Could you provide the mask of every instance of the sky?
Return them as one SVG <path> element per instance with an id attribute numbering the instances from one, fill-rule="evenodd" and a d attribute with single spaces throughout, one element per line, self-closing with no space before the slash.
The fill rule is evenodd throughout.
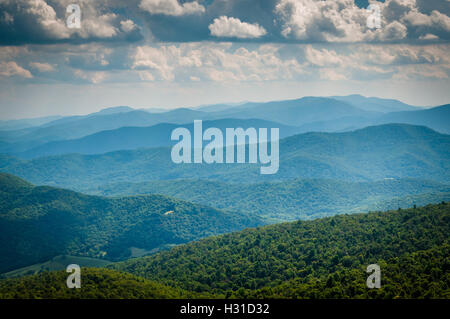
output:
<path id="1" fill-rule="evenodd" d="M 108 107 L 126 105 L 135 108 L 163 108 L 188 107 L 205 104 L 279 100 L 312 96 L 326 96 L 356 94 L 398 99 L 410 104 L 426 107 L 450 103 L 450 0 L 396 0 L 374 1 L 334 0 L 100 0 L 0 0 L 0 120 L 56 115 L 85 114 Z M 79 29 L 68 27 L 75 22 L 72 10 L 67 11 L 70 4 L 77 4 L 80 9 Z"/>

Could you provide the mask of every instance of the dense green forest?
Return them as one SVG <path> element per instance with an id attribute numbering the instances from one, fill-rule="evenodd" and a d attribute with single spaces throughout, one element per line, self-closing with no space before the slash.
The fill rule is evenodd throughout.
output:
<path id="1" fill-rule="evenodd" d="M 42 263 L 35 264 L 17 269 L 6 273 L 0 274 L 0 279 L 12 278 L 38 274 L 44 272 L 60 270 L 65 270 L 69 264 L 76 264 L 82 267 L 86 267 L 90 268 L 97 267 L 104 267 L 112 262 L 102 259 L 95 258 L 74 256 L 66 255 L 60 255 Z"/>
<path id="2" fill-rule="evenodd" d="M 386 285 L 377 292 L 373 292 L 374 297 L 446 297 L 449 291 L 449 257 L 448 250 L 450 227 L 450 204 L 443 203 L 436 205 L 430 205 L 420 208 L 363 214 L 341 215 L 310 221 L 300 221 L 268 226 L 210 238 L 171 249 L 153 256 L 133 259 L 108 266 L 172 286 L 198 292 L 206 292 L 228 296 L 256 296 L 267 295 L 275 297 L 342 297 L 373 296 L 366 292 L 361 292 L 367 277 L 365 270 L 368 264 L 377 263 L 381 266 Z M 323 283 L 330 289 L 321 291 Z"/>
<path id="3" fill-rule="evenodd" d="M 331 179 L 354 181 L 372 181 L 387 178 L 407 178 L 428 179 L 447 183 L 450 179 L 450 136 L 438 133 L 426 127 L 396 124 L 389 124 L 361 129 L 352 132 L 338 133 L 309 133 L 296 135 L 280 140 L 280 168 L 276 175 L 260 175 L 260 164 L 237 164 L 232 165 L 212 164 L 174 164 L 170 156 L 170 148 L 157 148 L 119 151 L 97 155 L 70 154 L 37 158 L 32 160 L 22 160 L 6 155 L 0 155 L 0 171 L 7 172 L 26 179 L 36 184 L 65 187 L 79 191 L 83 191 L 107 184 L 125 182 L 142 182 L 154 180 L 191 179 L 207 179 L 236 183 L 252 183 L 266 181 L 283 181 L 298 178 Z"/>
<path id="4" fill-rule="evenodd" d="M 357 268 L 341 269 L 320 278 L 310 277 L 305 280 L 301 278 L 292 279 L 274 287 L 266 287 L 258 290 L 244 289 L 239 289 L 233 292 L 231 298 L 292 298 L 296 299 L 303 298 L 383 298 L 387 299 L 406 298 L 450 298 L 450 247 L 447 243 L 430 249 L 404 254 L 398 257 L 392 257 L 387 260 L 379 260 L 378 264 L 382 270 L 381 289 L 368 289 L 366 285 L 367 273 L 364 267 Z"/>
<path id="5" fill-rule="evenodd" d="M 106 185 L 90 191 L 95 194 L 110 196 L 137 194 L 162 194 L 221 209 L 244 212 L 255 212 L 269 222 L 276 222 L 293 220 L 318 218 L 337 214 L 379 210 L 386 210 L 401 207 L 405 208 L 450 200 L 450 186 L 431 181 L 410 179 L 388 180 L 373 182 L 352 182 L 329 180 L 298 179 L 281 182 L 271 182 L 251 184 L 235 184 L 195 179 L 191 180 L 154 181 L 138 183 L 122 183 Z"/>
<path id="6" fill-rule="evenodd" d="M 102 258 L 113 261 L 129 257 L 136 248 L 145 250 L 149 253 L 173 245 L 184 243 L 205 237 L 239 230 L 261 224 L 260 218 L 229 212 L 224 212 L 204 206 L 196 205 L 180 200 L 158 195 L 121 197 L 111 199 L 103 197 L 85 195 L 68 190 L 44 186 L 36 187 L 14 176 L 7 174 L 0 174 L 0 273 L 48 260 L 55 256 L 64 254 Z"/>
<path id="7" fill-rule="evenodd" d="M 450 204 L 442 203 L 418 208 L 363 214 L 342 215 L 309 221 L 300 221 L 243 230 L 239 232 L 212 237 L 173 248 L 148 257 L 137 258 L 108 265 L 104 268 L 82 268 L 82 289 L 68 289 L 65 285 L 67 273 L 63 271 L 43 272 L 37 275 L 0 280 L 0 298 L 389 298 L 450 298 L 450 247 L 449 243 L 450 219 Z M 376 262 L 381 268 L 381 289 L 368 289 L 366 285 L 366 266 Z"/>
<path id="8" fill-rule="evenodd" d="M 66 282 L 68 273 L 62 271 L 46 272 L 36 275 L 15 279 L 0 280 L 0 299 L 9 299 L 13 298 L 28 299 L 81 299 L 135 298 L 156 299 L 171 298 L 169 299 L 205 297 L 209 295 L 192 293 L 187 292 L 125 273 L 123 273 L 103 268 L 82 268 L 81 272 L 82 274 L 81 280 L 82 288 L 78 289 L 67 289 Z"/>

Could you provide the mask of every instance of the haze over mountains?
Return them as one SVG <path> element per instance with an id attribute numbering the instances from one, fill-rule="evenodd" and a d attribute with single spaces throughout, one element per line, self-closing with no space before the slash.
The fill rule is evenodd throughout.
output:
<path id="1" fill-rule="evenodd" d="M 7 140 L 0 142 L 3 152 L 0 156 L 0 171 L 14 174 L 36 184 L 63 187 L 92 194 L 109 195 L 163 194 L 229 211 L 256 213 L 268 222 L 311 218 L 361 210 L 383 209 L 448 200 L 450 174 L 450 137 L 429 128 L 446 131 L 450 124 L 449 105 L 425 109 L 405 104 L 399 101 L 351 95 L 342 97 L 306 97 L 301 99 L 260 103 L 249 102 L 231 105 L 221 104 L 203 106 L 193 109 L 181 108 L 166 112 L 133 109 L 125 106 L 111 108 L 83 116 L 62 117 L 52 121 L 42 119 L 44 124 L 17 130 L 2 131 L 0 135 Z M 170 157 L 170 148 L 175 142 L 170 140 L 171 130 L 181 126 L 192 130 L 194 119 L 204 119 L 203 128 L 216 127 L 222 130 L 228 127 L 280 127 L 280 169 L 276 175 L 259 175 L 259 165 L 245 164 L 224 165 L 220 164 L 174 164 Z M 397 123 L 403 122 L 426 123 L 427 127 Z M 25 145 L 38 145 L 25 150 Z M 246 200 L 239 200 L 238 196 L 245 196 Z M 365 127 L 369 122 L 377 125 Z"/>
<path id="2" fill-rule="evenodd" d="M 87 115 L 6 122 L 0 123 L 0 197 L 0 243 L 9 243 L 0 245 L 0 271 L 5 278 L 35 275 L 17 279 L 0 280 L 0 297 L 16 296 L 24 284 L 34 284 L 27 296 L 75 297 L 85 296 L 174 297 L 306 297 L 369 296 L 364 284 L 362 265 L 380 261 L 391 273 L 385 276 L 386 287 L 375 296 L 442 296 L 448 290 L 440 275 L 448 249 L 448 215 L 450 191 L 450 105 L 424 109 L 391 100 L 353 96 L 342 97 L 307 97 L 302 99 L 261 103 L 220 104 L 171 110 L 136 110 L 123 105 Z M 203 128 L 280 128 L 279 172 L 272 175 L 260 175 L 260 164 L 175 164 L 171 159 L 171 131 L 179 126 L 193 130 L 193 120 L 203 119 Z M 103 293 L 94 285 L 81 294 L 74 295 L 62 289 L 58 282 L 64 275 L 58 271 L 68 262 L 78 262 L 90 267 L 110 267 L 116 270 L 85 268 L 86 280 L 109 288 Z M 387 213 L 353 214 L 385 209 L 396 209 Z M 42 280 L 57 287 L 50 292 L 40 284 Z M 294 223 L 260 227 L 264 225 L 302 219 Z M 402 275 L 401 269 L 406 263 L 409 276 Z M 426 282 L 414 287 L 419 278 L 427 278 Z M 425 208 L 400 209 L 429 204 Z"/>
<path id="3" fill-rule="evenodd" d="M 265 181 L 277 181 L 299 178 L 320 178 L 353 181 L 373 181 L 388 178 L 414 178 L 434 180 L 446 183 L 450 180 L 450 136 L 438 133 L 426 127 L 397 124 L 389 124 L 365 128 L 353 132 L 337 133 L 308 133 L 291 136 L 280 140 L 280 168 L 276 175 L 260 175 L 259 170 L 260 164 L 174 164 L 170 155 L 171 149 L 167 147 L 132 150 L 126 150 L 94 155 L 69 154 L 24 160 L 6 155 L 0 155 L 0 171 L 8 172 L 26 179 L 34 183 L 52 185 L 80 190 L 84 190 L 108 183 L 125 182 L 129 181 L 138 182 L 153 180 L 166 180 L 199 178 L 238 183 L 249 183 Z"/>
<path id="4" fill-rule="evenodd" d="M 390 179 L 372 182 L 349 182 L 325 179 L 297 179 L 280 182 L 272 182 L 248 184 L 227 183 L 216 181 L 195 179 L 189 180 L 182 179 L 165 181 L 150 181 L 138 183 L 120 183 L 103 185 L 87 192 L 108 196 L 119 196 L 137 194 L 161 194 L 187 200 L 194 203 L 207 205 L 224 210 L 244 212 L 255 212 L 268 223 L 302 219 L 313 219 L 333 215 L 337 213 L 348 213 L 381 210 L 396 209 L 400 207 L 407 207 L 418 206 L 450 200 L 450 185 L 418 179 Z"/>
<path id="5" fill-rule="evenodd" d="M 103 131 L 77 139 L 60 141 L 49 142 L 16 155 L 25 158 L 31 158 L 43 156 L 72 153 L 89 154 L 98 154 L 120 150 L 169 146 L 174 145 L 177 141 L 171 141 L 171 132 L 178 127 L 184 127 L 193 132 L 193 123 L 183 124 L 176 124 L 163 123 L 148 127 L 123 127 L 113 130 Z M 215 127 L 221 129 L 224 133 L 226 128 L 230 128 L 241 127 L 245 129 L 252 127 L 279 127 L 280 139 L 301 132 L 300 128 L 263 120 L 257 120 L 221 119 L 219 120 L 204 121 L 202 124 L 204 130 L 210 127 Z"/>
<path id="6" fill-rule="evenodd" d="M 257 127 L 281 127 L 282 137 L 307 132 L 337 132 L 348 131 L 372 125 L 391 123 L 401 123 L 427 126 L 442 133 L 450 134 L 450 106 L 446 105 L 429 109 L 414 107 L 395 100 L 368 98 L 357 95 L 325 98 L 319 97 L 307 97 L 299 99 L 261 103 L 250 102 L 237 105 L 227 105 L 223 104 L 207 106 L 194 109 L 181 108 L 165 112 L 148 110 L 137 110 L 124 106 L 105 109 L 101 111 L 83 116 L 69 116 L 50 121 L 43 124 L 30 127 L 14 129 L 14 121 L 2 124 L 10 129 L 0 131 L 0 152 L 30 158 L 39 156 L 71 153 L 92 154 L 124 149 L 164 146 L 170 145 L 170 141 L 161 138 L 162 133 L 165 137 L 173 124 L 192 125 L 193 120 L 198 119 L 209 121 L 229 119 L 227 125 L 248 127 L 252 126 Z M 225 125 L 217 122 L 209 125 Z M 129 138 L 133 134 L 137 134 L 135 139 Z M 255 120 L 264 120 L 256 124 Z"/>
<path id="7" fill-rule="evenodd" d="M 392 112 L 407 111 L 413 111 L 422 109 L 422 107 L 415 106 L 409 105 L 397 100 L 391 99 L 383 99 L 375 97 L 365 97 L 361 95 L 355 94 L 354 95 L 342 96 L 332 96 L 331 98 L 342 101 L 346 102 L 358 108 L 368 111 L 386 113 Z"/>

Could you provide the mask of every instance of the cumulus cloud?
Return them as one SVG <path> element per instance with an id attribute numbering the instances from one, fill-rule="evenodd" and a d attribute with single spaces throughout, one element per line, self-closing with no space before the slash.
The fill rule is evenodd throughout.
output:
<path id="1" fill-rule="evenodd" d="M 1 61 L 3 62 L 0 62 L 0 76 L 2 77 L 6 77 L 17 76 L 25 78 L 31 78 L 33 77 L 31 73 L 27 70 L 20 66 L 14 61 L 5 62 Z"/>
<path id="2" fill-rule="evenodd" d="M 125 32 L 130 32 L 138 28 L 134 22 L 132 20 L 128 19 L 126 20 L 120 21 L 120 25 L 122 30 Z"/>
<path id="3" fill-rule="evenodd" d="M 76 70 L 75 69 L 74 74 L 77 78 L 81 79 L 90 83 L 97 84 L 102 82 L 106 79 L 107 75 L 107 73 L 102 71 L 96 72 L 88 72 L 80 70 Z"/>
<path id="4" fill-rule="evenodd" d="M 142 10 L 146 11 L 151 14 L 159 14 L 173 16 L 178 16 L 194 14 L 200 14 L 205 12 L 205 7 L 201 5 L 196 1 L 188 2 L 181 4 L 176 0 L 142 0 L 139 6 Z"/>
<path id="5" fill-rule="evenodd" d="M 211 35 L 218 37 L 234 37 L 244 39 L 254 38 L 258 38 L 263 36 L 267 33 L 265 29 L 257 24 L 258 23 L 253 24 L 242 22 L 239 19 L 231 17 L 221 16 L 220 18 L 216 18 L 210 26 L 209 24 L 209 28 Z"/>
<path id="6" fill-rule="evenodd" d="M 305 67 L 318 69 L 321 79 L 336 80 L 340 79 L 375 80 L 382 78 L 406 79 L 417 78 L 433 78 L 438 79 L 449 78 L 450 72 L 450 58 L 446 52 L 450 49 L 449 45 L 420 46 L 403 44 L 387 45 L 382 46 L 366 44 L 362 45 L 358 45 L 354 44 L 344 48 L 340 47 L 340 51 L 326 48 L 315 48 L 311 45 L 304 46 Z"/>
<path id="7" fill-rule="evenodd" d="M 270 0 L 253 2 L 244 0 L 131 0 L 125 3 L 118 0 L 97 1 L 89 0 L 77 0 L 82 10 L 81 29 L 70 29 L 66 27 L 66 6 L 74 1 L 68 0 L 1 0 L 0 5 L 0 44 L 7 45 L 13 44 L 70 42 L 79 43 L 97 41 L 111 42 L 116 41 L 137 41 L 147 36 L 149 41 L 156 39 L 163 42 L 192 42 L 205 40 L 226 41 L 233 39 L 263 38 L 258 41 L 310 43 L 325 42 L 363 43 L 372 42 L 398 42 L 431 41 L 438 42 L 450 40 L 450 2 L 446 0 L 403 0 L 369 1 L 380 8 L 381 18 L 381 29 L 372 29 L 367 26 L 368 17 L 373 13 L 363 7 L 356 5 L 354 0 Z"/>
<path id="8" fill-rule="evenodd" d="M 36 69 L 41 72 L 51 72 L 55 70 L 55 67 L 52 65 L 48 63 L 32 62 L 30 62 L 29 65 L 34 69 Z"/>
<path id="9" fill-rule="evenodd" d="M 1 77 L 18 79 L 35 77 L 32 81 L 40 81 L 44 78 L 60 81 L 82 81 L 93 83 L 108 81 L 220 81 L 343 80 L 389 78 L 401 79 L 418 78 L 446 79 L 450 73 L 450 61 L 448 57 L 450 27 L 448 13 L 440 6 L 433 7 L 420 0 L 388 0 L 379 3 L 382 15 L 382 29 L 369 29 L 366 24 L 368 13 L 366 9 L 357 7 L 352 0 L 319 1 L 309 0 L 272 0 L 252 11 L 252 5 L 242 0 L 180 1 L 168 1 L 165 8 L 159 1 L 134 0 L 129 2 L 132 9 L 142 11 L 138 4 L 153 3 L 152 13 L 165 11 L 159 15 L 145 14 L 138 17 L 151 21 L 172 23 L 181 29 L 168 29 L 168 34 L 180 30 L 179 39 L 183 41 L 185 22 L 192 27 L 190 32 L 199 30 L 200 40 L 196 42 L 180 42 L 150 41 L 130 46 L 115 45 L 110 43 L 141 31 L 143 23 L 132 14 L 124 15 L 118 0 L 108 0 L 107 4 L 118 10 L 107 11 L 95 1 L 79 0 L 82 7 L 82 29 L 68 29 L 65 25 L 65 6 L 71 0 L 0 0 L 0 43 L 57 43 L 50 46 L 3 46 L 0 51 Z M 205 13 L 195 16 L 186 4 L 200 5 Z M 237 39 L 250 39 L 257 38 L 259 44 L 232 43 Z M 82 44 L 76 46 L 58 44 L 70 42 Z M 153 36 L 153 25 L 149 23 L 150 32 Z M 333 42 L 349 42 L 337 45 Z"/>
<path id="10" fill-rule="evenodd" d="M 132 69 L 138 71 L 142 79 L 149 75 L 141 71 L 151 72 L 151 80 L 177 81 L 197 81 L 202 80 L 223 82 L 232 81 L 268 81 L 280 79 L 293 79 L 304 72 L 298 61 L 293 57 L 283 59 L 279 56 L 278 47 L 271 45 L 261 45 L 257 49 L 251 50 L 241 47 L 233 50 L 231 43 L 197 43 L 193 44 L 186 44 L 163 46 L 158 47 L 144 46 L 137 47 L 135 51 L 131 56 L 132 60 Z"/>
<path id="11" fill-rule="evenodd" d="M 100 4 L 94 1 L 80 1 L 81 13 L 81 28 L 68 28 L 66 24 L 66 5 L 70 3 L 65 0 L 21 0 L 15 1 L 5 0 L 0 2 L 0 12 L 3 12 L 0 18 L 0 44 L 52 43 L 65 42 L 69 42 L 73 41 L 77 43 L 93 41 L 129 40 L 130 41 L 141 39 L 140 31 L 130 19 L 123 19 L 118 15 L 112 12 L 100 12 L 106 9 L 100 9 Z"/>
<path id="12" fill-rule="evenodd" d="M 320 70 L 320 78 L 324 80 L 337 81 L 341 80 L 345 80 L 348 78 L 343 74 L 334 69 L 324 68 Z"/>
<path id="13" fill-rule="evenodd" d="M 450 39 L 450 19 L 447 12 L 442 12 L 435 10 L 428 13 L 422 11 L 415 0 L 387 0 L 383 2 L 372 2 L 379 8 L 381 21 L 381 29 L 372 29 L 367 26 L 367 20 L 369 16 L 375 14 L 363 8 L 359 8 L 353 0 L 322 1 L 318 0 L 280 0 L 276 6 L 274 12 L 281 27 L 280 31 L 283 37 L 306 42 L 375 42 L 396 41 L 410 39 L 419 39 L 424 37 L 428 34 L 432 34 L 436 37 L 444 39 Z"/>

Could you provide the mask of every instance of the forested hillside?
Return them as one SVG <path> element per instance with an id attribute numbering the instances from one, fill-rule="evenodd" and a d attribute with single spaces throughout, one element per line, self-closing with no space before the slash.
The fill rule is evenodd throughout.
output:
<path id="1" fill-rule="evenodd" d="M 0 155 L 0 171 L 7 172 L 24 178 L 34 183 L 58 186 L 83 191 L 105 184 L 121 182 L 142 182 L 152 180 L 193 179 L 210 179 L 228 182 L 246 183 L 304 178 L 334 179 L 352 181 L 366 181 L 381 180 L 385 178 L 407 178 L 428 179 L 444 182 L 450 181 L 450 136 L 438 133 L 425 127 L 394 124 L 366 128 L 352 132 L 342 133 L 311 133 L 296 135 L 280 140 L 280 167 L 276 175 L 260 175 L 260 164 L 174 164 L 170 156 L 170 148 L 160 148 L 120 151 L 96 155 L 82 155 L 72 154 L 39 158 L 27 161 L 18 159 L 5 155 Z"/>
<path id="2" fill-rule="evenodd" d="M 254 212 L 269 221 L 285 221 L 301 219 L 312 219 L 341 213 L 360 212 L 372 210 L 388 210 L 384 207 L 391 208 L 421 206 L 430 203 L 437 203 L 450 200 L 450 185 L 430 181 L 411 179 L 385 180 L 374 182 L 350 182 L 331 180 L 307 179 L 298 179 L 281 182 L 272 182 L 249 184 L 236 184 L 195 179 L 191 180 L 152 181 L 137 183 L 120 183 L 102 186 L 97 189 L 91 189 L 91 193 L 101 195 L 112 196 L 136 194 L 162 194 L 221 209 L 245 212 Z"/>
<path id="3" fill-rule="evenodd" d="M 449 295 L 449 261 L 450 205 L 443 203 L 414 209 L 363 214 L 341 215 L 310 221 L 300 221 L 258 228 L 206 239 L 151 256 L 115 264 L 111 267 L 153 280 L 158 280 L 171 286 L 193 291 L 243 296 L 326 297 L 352 297 L 363 296 L 396 297 L 443 297 Z M 371 293 L 364 291 L 367 264 L 380 264 L 385 287 Z"/>
<path id="4" fill-rule="evenodd" d="M 389 298 L 450 298 L 450 248 L 449 244 L 450 218 L 450 204 L 443 203 L 413 209 L 364 214 L 342 215 L 310 221 L 301 221 L 268 226 L 209 238 L 196 242 L 179 246 L 152 256 L 133 259 L 106 266 L 114 269 L 96 268 L 82 268 L 82 289 L 66 289 L 67 273 L 63 271 L 49 272 L 13 279 L 0 279 L 0 298 Z M 368 289 L 366 285 L 367 274 L 366 267 L 374 262 L 381 267 L 381 289 Z"/>
<path id="5" fill-rule="evenodd" d="M 182 298 L 205 297 L 205 295 L 190 293 L 155 282 L 128 274 L 106 269 L 82 268 L 82 289 L 67 289 L 66 282 L 68 274 L 64 271 L 52 272 L 45 272 L 38 275 L 30 276 L 16 279 L 0 280 L 0 299 L 9 299 L 13 298 L 28 299 L 107 299 L 130 298 L 161 299 L 169 298 L 172 299 Z"/>
<path id="6" fill-rule="evenodd" d="M 237 298 L 356 298 L 383 298 L 387 299 L 408 298 L 450 298 L 450 247 L 447 243 L 426 250 L 422 250 L 411 253 L 406 253 L 398 257 L 392 257 L 386 260 L 377 261 L 382 270 L 381 289 L 368 289 L 366 285 L 367 274 L 364 267 L 353 269 L 341 269 L 320 278 L 309 278 L 305 280 L 297 278 L 283 283 L 274 287 L 266 287 L 258 290 L 242 289 L 232 293 L 232 297 Z"/>
<path id="7" fill-rule="evenodd" d="M 14 176 L 7 174 L 0 174 L 0 272 L 4 272 L 25 266 L 46 261 L 57 255 L 65 254 L 117 260 L 131 256 L 133 248 L 143 249 L 149 253 L 168 246 L 179 244 L 209 236 L 235 231 L 261 224 L 259 218 L 230 212 L 224 212 L 204 206 L 196 205 L 176 199 L 158 195 L 124 197 L 111 199 L 95 196 L 89 196 L 63 189 L 48 187 L 36 187 Z"/>

